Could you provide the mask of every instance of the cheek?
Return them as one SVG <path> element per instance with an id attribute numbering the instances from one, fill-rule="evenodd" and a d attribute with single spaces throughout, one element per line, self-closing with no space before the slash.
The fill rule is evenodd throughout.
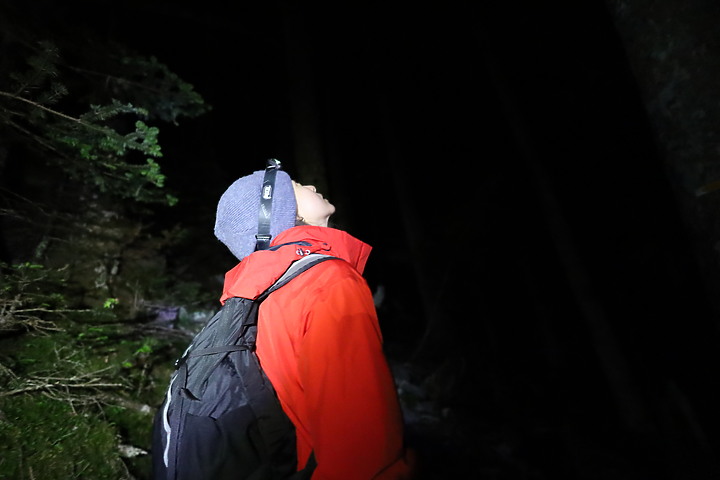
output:
<path id="1" fill-rule="evenodd" d="M 298 215 L 309 221 L 317 221 L 326 218 L 335 212 L 335 208 L 332 204 L 325 200 L 320 198 L 314 194 L 303 198 L 302 200 L 298 196 Z"/>
<path id="2" fill-rule="evenodd" d="M 313 200 L 315 200 L 310 196 L 305 194 L 305 192 L 301 192 L 296 196 L 297 208 L 298 214 L 303 217 L 306 218 L 312 215 L 312 213 L 315 209 Z"/>

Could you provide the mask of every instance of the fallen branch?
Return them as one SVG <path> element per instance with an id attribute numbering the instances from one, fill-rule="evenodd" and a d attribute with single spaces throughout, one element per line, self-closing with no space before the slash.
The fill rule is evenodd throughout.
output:
<path id="1" fill-rule="evenodd" d="M 53 383 L 45 383 L 30 385 L 15 389 L 3 392 L 0 392 L 0 397 L 12 396 L 17 394 L 43 390 L 64 389 L 86 389 L 90 388 L 95 389 L 106 389 L 121 388 L 126 386 L 120 383 L 93 383 L 93 382 L 82 384 L 63 384 L 59 382 Z"/>
<path id="2" fill-rule="evenodd" d="M 25 393 L 45 390 L 51 392 L 55 390 L 86 389 L 90 389 L 97 390 L 123 388 L 127 386 L 121 383 L 104 382 L 97 378 L 87 381 L 84 380 L 92 374 L 81 375 L 67 378 L 59 377 L 30 377 L 23 386 L 2 392 L 0 392 L 0 397 L 10 396 Z"/>

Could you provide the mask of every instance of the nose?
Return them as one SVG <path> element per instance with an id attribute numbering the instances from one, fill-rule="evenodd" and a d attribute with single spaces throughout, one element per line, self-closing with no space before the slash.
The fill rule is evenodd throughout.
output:
<path id="1" fill-rule="evenodd" d="M 312 185 L 306 185 L 304 186 L 314 192 L 317 192 L 316 187 Z"/>

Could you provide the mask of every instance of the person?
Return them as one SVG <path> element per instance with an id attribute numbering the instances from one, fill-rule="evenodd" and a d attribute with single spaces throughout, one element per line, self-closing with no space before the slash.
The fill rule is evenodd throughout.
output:
<path id="1" fill-rule="evenodd" d="M 316 465 L 311 479 L 366 480 L 372 479 L 395 480 L 415 478 L 415 462 L 413 450 L 404 447 L 403 418 L 393 378 L 383 351 L 382 336 L 370 289 L 362 274 L 372 247 L 342 230 L 329 226 L 329 219 L 335 212 L 335 206 L 312 186 L 293 181 L 287 173 L 277 168 L 270 215 L 269 248 L 257 250 L 258 221 L 265 170 L 256 171 L 233 182 L 222 195 L 218 203 L 214 233 L 240 262 L 226 273 L 221 302 L 235 296 L 254 298 L 281 276 L 293 261 L 312 253 L 321 253 L 338 257 L 345 261 L 326 261 L 305 272 L 267 298 L 260 306 L 256 350 L 261 365 L 272 383 L 283 409 L 295 427 L 298 470 L 302 469 L 313 454 Z"/>

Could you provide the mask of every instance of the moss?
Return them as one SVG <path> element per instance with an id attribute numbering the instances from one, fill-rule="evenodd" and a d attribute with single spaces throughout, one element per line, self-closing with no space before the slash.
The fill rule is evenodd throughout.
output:
<path id="1" fill-rule="evenodd" d="M 151 456 L 147 453 L 151 452 L 152 432 L 152 422 L 155 409 L 147 407 L 134 408 L 116 405 L 111 405 L 103 409 L 107 419 L 117 430 L 123 444 L 145 452 L 126 458 L 125 463 L 135 479 L 148 479 L 151 468 Z"/>
<path id="2" fill-rule="evenodd" d="M 150 449 L 150 442 L 152 430 L 152 415 L 154 412 L 150 409 L 136 409 L 115 405 L 104 408 L 106 419 L 115 426 L 122 438 L 124 443 L 138 447 L 146 451 Z"/>
<path id="3" fill-rule="evenodd" d="M 19 337 L 0 338 L 0 388 L 7 396 L 0 395 L 0 479 L 85 478 L 96 480 L 130 478 L 141 480 L 149 478 L 151 456 L 142 452 L 150 452 L 153 414 L 161 401 L 178 352 L 188 341 L 177 339 L 162 339 L 145 335 L 132 324 L 88 324 L 66 321 L 62 325 L 65 330 L 39 334 L 26 334 Z M 128 446 L 141 454 L 121 457 L 120 445 Z"/>
<path id="4" fill-rule="evenodd" d="M 118 457 L 117 432 L 111 424 L 91 414 L 78 412 L 69 403 L 38 396 L 17 396 L 0 398 L 0 479 L 47 479 L 54 478 L 71 479 L 114 480 L 128 478 L 125 466 Z"/>

